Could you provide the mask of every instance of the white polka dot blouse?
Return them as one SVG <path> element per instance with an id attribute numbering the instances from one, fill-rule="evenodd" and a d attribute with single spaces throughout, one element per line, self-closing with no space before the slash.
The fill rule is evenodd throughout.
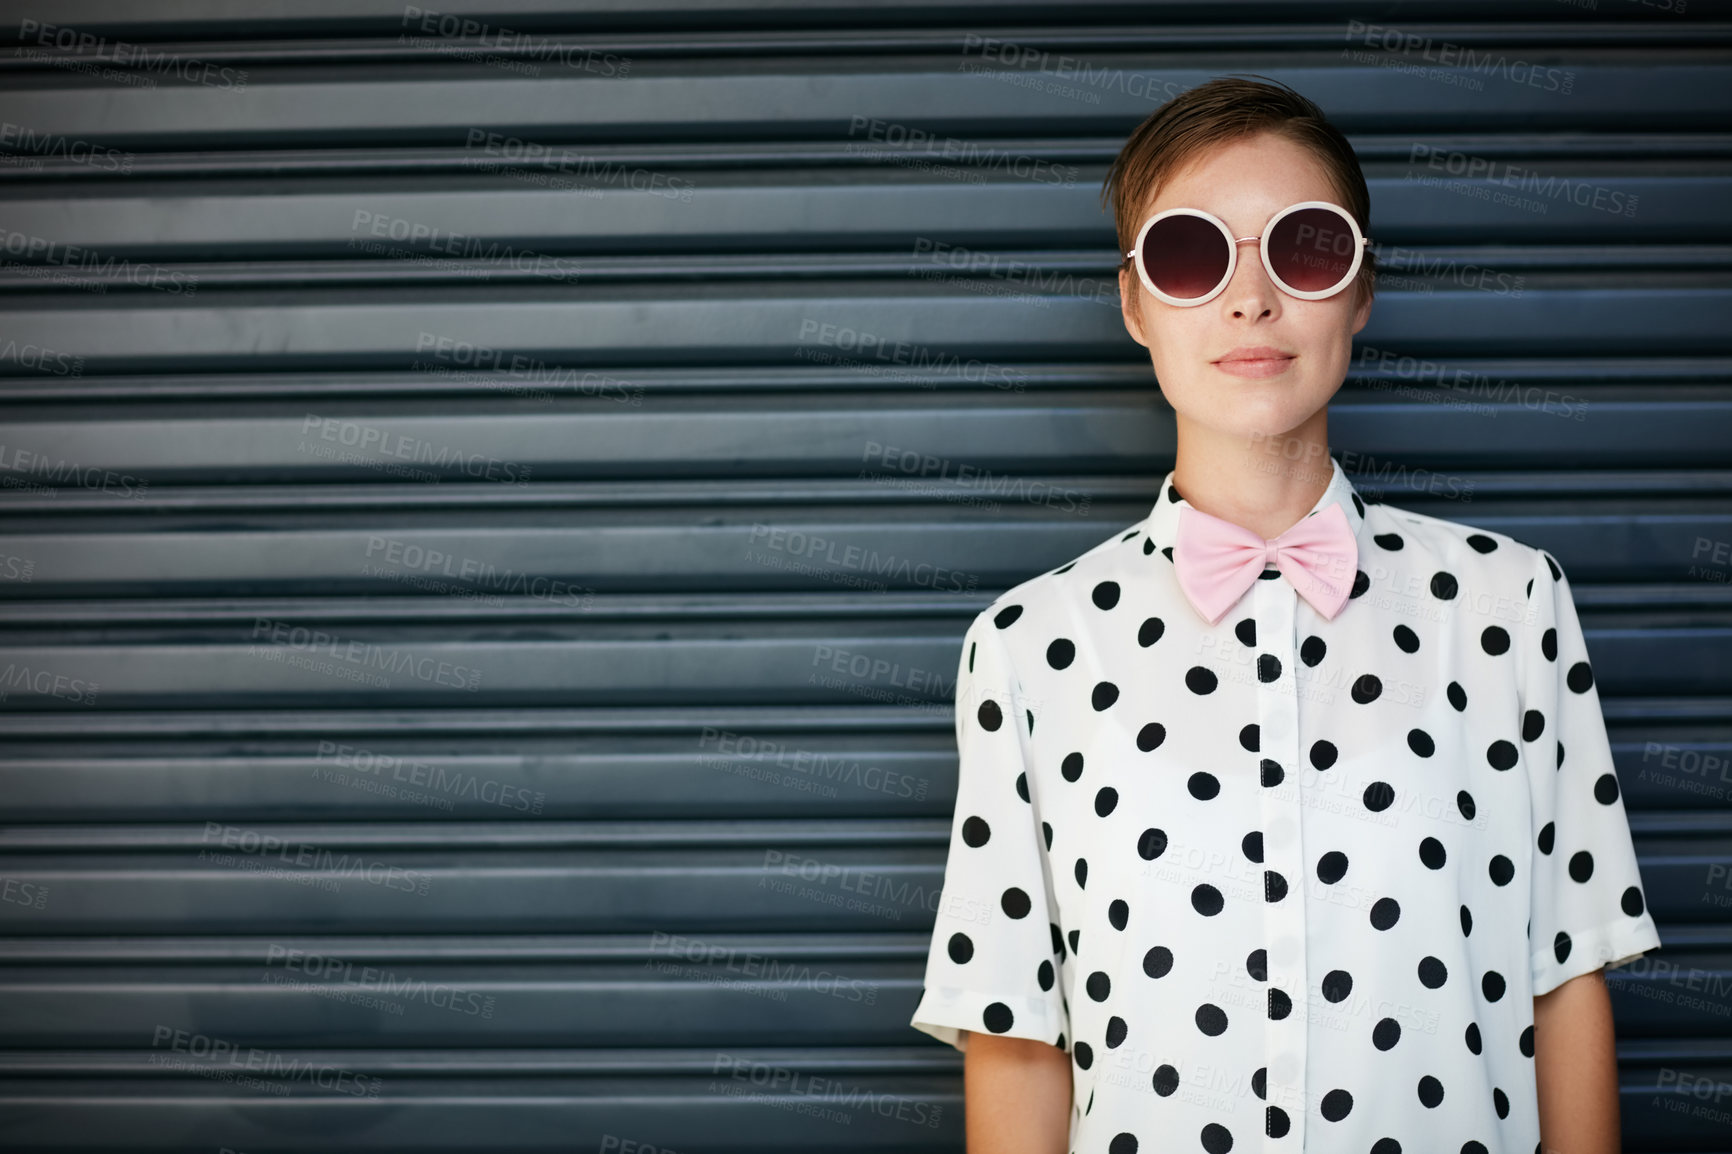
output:
<path id="1" fill-rule="evenodd" d="M 1532 997 L 1602 966 L 1623 964 L 1660 945 L 1643 890 L 1591 666 L 1566 577 L 1550 554 L 1507 536 L 1361 499 L 1337 462 L 1313 513 L 1341 503 L 1358 551 L 1351 598 L 1326 620 L 1271 565 L 1214 627 L 1185 598 L 1171 559 L 1181 497 L 1168 474 L 1148 518 L 1063 565 L 1010 589 L 968 626 L 954 694 L 959 780 L 948 857 L 914 1028 L 964 1050 L 968 1031 L 1046 1041 L 1072 1056 L 1071 1150 L 1076 1154 L 1166 1154 L 1181 1151 L 1522 1154 L 1539 1146 Z"/>

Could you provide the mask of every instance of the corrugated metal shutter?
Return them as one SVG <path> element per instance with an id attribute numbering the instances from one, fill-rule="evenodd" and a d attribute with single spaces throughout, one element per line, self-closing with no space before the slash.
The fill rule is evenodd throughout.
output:
<path id="1" fill-rule="evenodd" d="M 1370 177 L 1386 279 L 1333 418 L 1333 442 L 1365 491 L 1543 545 L 1568 568 L 1582 607 L 1665 953 L 1616 977 L 1627 1150 L 1732 1150 L 1724 1092 L 1732 1082 L 1732 545 L 1732 23 L 1702 0 L 1484 0 L 1446 5 L 1239 3 L 465 3 L 67 0 L 7 11 L 0 74 L 0 248 L 0 365 L 0 735 L 0 1145 L 16 1151 L 912 1151 L 962 1148 L 958 1056 L 910 1031 L 955 786 L 948 701 L 962 625 L 995 594 L 1140 520 L 1172 458 L 1172 420 L 1119 320 L 1098 181 L 1126 133 L 1168 96 L 1229 70 L 1281 78 L 1321 102 L 1351 136 Z"/>

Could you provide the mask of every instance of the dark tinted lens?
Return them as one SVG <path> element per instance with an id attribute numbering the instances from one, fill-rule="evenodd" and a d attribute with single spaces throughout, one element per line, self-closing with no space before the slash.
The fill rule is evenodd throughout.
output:
<path id="1" fill-rule="evenodd" d="M 1185 213 L 1163 218 L 1150 228 L 1143 243 L 1142 259 L 1150 280 L 1163 292 L 1176 298 L 1192 299 L 1204 296 L 1219 284 L 1228 267 L 1229 245 L 1219 228 L 1206 219 Z"/>
<path id="2" fill-rule="evenodd" d="M 1289 286 L 1301 292 L 1320 292 L 1339 285 L 1346 277 L 1353 263 L 1358 243 L 1346 218 L 1332 210 L 1306 207 L 1279 220 L 1269 238 L 1269 255 L 1274 272 Z"/>

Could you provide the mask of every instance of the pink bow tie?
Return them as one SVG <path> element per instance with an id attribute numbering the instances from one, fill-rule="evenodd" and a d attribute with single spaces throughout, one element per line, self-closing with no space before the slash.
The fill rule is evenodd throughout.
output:
<path id="1" fill-rule="evenodd" d="M 1357 561 L 1356 540 L 1341 504 L 1335 502 L 1323 511 L 1303 518 L 1272 541 L 1240 526 L 1183 504 L 1179 509 L 1173 557 L 1180 585 L 1196 610 L 1213 625 L 1238 601 L 1268 563 L 1273 561 L 1299 594 L 1327 619 L 1332 619 L 1347 600 Z"/>

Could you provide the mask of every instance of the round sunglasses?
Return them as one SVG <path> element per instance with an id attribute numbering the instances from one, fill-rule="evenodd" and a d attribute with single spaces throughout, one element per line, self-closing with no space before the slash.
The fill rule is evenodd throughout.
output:
<path id="1" fill-rule="evenodd" d="M 1134 248 L 1125 254 L 1134 264 L 1142 284 L 1160 300 L 1182 308 L 1205 304 L 1223 292 L 1236 270 L 1238 243 L 1258 239 L 1263 267 L 1279 289 L 1299 299 L 1316 300 L 1332 297 L 1351 283 L 1361 267 L 1364 250 L 1372 241 L 1362 235 L 1355 219 L 1342 207 L 1325 201 L 1303 201 L 1278 211 L 1269 221 L 1260 237 L 1235 238 L 1223 220 L 1203 210 L 1183 207 L 1169 208 L 1152 216 L 1141 226 Z"/>

